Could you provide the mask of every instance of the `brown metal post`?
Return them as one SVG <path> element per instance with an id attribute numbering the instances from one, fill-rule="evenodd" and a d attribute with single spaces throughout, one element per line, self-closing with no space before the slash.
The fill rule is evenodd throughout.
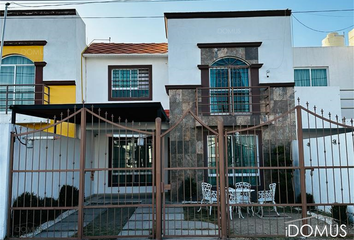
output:
<path id="1" fill-rule="evenodd" d="M 5 112 L 7 115 L 8 111 L 8 92 L 9 88 L 8 90 L 9 86 L 6 86 L 6 98 L 5 102 L 6 100 L 5 107 Z"/>
<path id="2" fill-rule="evenodd" d="M 156 118 L 155 122 L 156 130 L 156 153 L 155 157 L 156 165 L 156 213 L 156 239 L 161 239 L 162 237 L 162 200 L 161 195 L 162 189 L 161 184 L 162 180 L 161 175 L 162 171 L 161 166 L 161 136 L 161 118 Z"/>
<path id="3" fill-rule="evenodd" d="M 14 149 L 14 134 L 15 133 L 11 132 L 10 143 L 10 152 L 9 171 L 9 176 L 8 193 L 8 197 L 7 220 L 7 237 L 13 237 L 11 234 L 11 212 L 12 194 L 13 175 L 13 167 Z"/>
<path id="4" fill-rule="evenodd" d="M 86 109 L 82 107 L 81 112 L 81 123 L 80 127 L 81 133 L 80 154 L 80 172 L 79 193 L 78 214 L 78 238 L 82 240 L 83 232 L 83 227 L 84 217 L 83 213 L 84 199 L 85 179 L 85 165 L 86 145 Z"/>
<path id="5" fill-rule="evenodd" d="M 307 207 L 306 192 L 305 173 L 304 154 L 303 141 L 302 120 L 301 109 L 298 105 L 296 108 L 297 118 L 297 133 L 298 145 L 299 157 L 300 177 L 300 191 L 301 195 L 302 211 L 302 216 L 303 220 L 302 221 L 302 225 L 308 224 L 307 223 L 307 219 L 305 219 L 307 216 Z M 303 232 L 306 236 L 307 235 L 308 229 L 304 227 Z"/>
<path id="6" fill-rule="evenodd" d="M 219 149 L 218 147 L 219 153 L 219 166 L 220 172 L 219 170 L 220 176 L 220 188 L 219 190 L 220 194 L 221 214 L 221 239 L 227 239 L 227 235 L 226 208 L 225 187 L 225 174 L 224 143 L 224 131 L 223 120 L 219 118 L 218 123 L 218 143 Z"/>

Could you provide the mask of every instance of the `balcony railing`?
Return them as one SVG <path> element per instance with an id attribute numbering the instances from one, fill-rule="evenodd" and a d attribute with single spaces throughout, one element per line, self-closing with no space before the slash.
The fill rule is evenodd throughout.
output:
<path id="1" fill-rule="evenodd" d="M 341 102 L 342 116 L 348 118 L 353 118 L 354 116 L 353 109 L 354 111 L 354 89 L 340 89 L 341 99 L 340 97 Z"/>
<path id="2" fill-rule="evenodd" d="M 196 107 L 198 115 L 243 115 L 252 114 L 269 113 L 269 104 L 270 88 L 262 86 L 263 87 L 228 87 L 210 88 L 202 87 L 196 89 Z"/>
<path id="3" fill-rule="evenodd" d="M 7 114 L 11 105 L 22 105 L 45 104 L 50 104 L 50 88 L 44 84 L 12 84 L 10 85 L 0 85 L 0 112 L 4 112 Z"/>

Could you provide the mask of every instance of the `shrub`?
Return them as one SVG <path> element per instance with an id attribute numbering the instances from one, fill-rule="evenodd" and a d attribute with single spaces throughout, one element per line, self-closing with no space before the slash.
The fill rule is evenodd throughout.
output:
<path id="1" fill-rule="evenodd" d="M 79 196 L 79 191 L 76 187 L 69 185 L 63 185 L 60 190 L 59 195 L 59 205 L 62 207 L 69 207 L 78 206 Z"/>
<path id="2" fill-rule="evenodd" d="M 342 224 L 346 224 L 347 222 L 347 205 L 342 205 L 334 204 L 333 206 L 332 204 L 331 210 L 332 216 L 335 220 L 335 221 L 341 225 Z"/>
<path id="3" fill-rule="evenodd" d="M 60 213 L 60 211 L 50 210 L 13 210 L 11 218 L 11 227 L 13 236 L 17 237 L 33 231 L 40 225 L 47 221 L 55 219 Z M 35 207 L 53 207 L 58 206 L 58 201 L 52 198 L 47 198 L 47 197 L 43 199 L 39 197 L 33 193 L 26 192 L 17 197 L 12 206 L 15 207 L 28 207 L 26 208 Z"/>
<path id="4" fill-rule="evenodd" d="M 22 210 L 14 210 L 12 213 L 12 222 L 11 220 L 12 230 L 14 236 L 19 236 L 27 233 L 30 232 L 39 225 L 41 216 L 40 210 L 28 210 L 30 211 Z M 33 193 L 26 192 L 17 197 L 12 206 L 15 207 L 38 207 L 39 203 L 39 198 Z"/>
<path id="5" fill-rule="evenodd" d="M 312 194 L 308 193 L 306 193 L 306 201 L 309 205 L 310 202 L 310 204 L 315 203 L 314 200 L 314 198 Z M 302 203 L 301 198 L 301 194 L 299 194 L 296 199 L 296 203 Z M 307 211 L 311 211 L 315 210 L 315 206 L 307 206 Z"/>

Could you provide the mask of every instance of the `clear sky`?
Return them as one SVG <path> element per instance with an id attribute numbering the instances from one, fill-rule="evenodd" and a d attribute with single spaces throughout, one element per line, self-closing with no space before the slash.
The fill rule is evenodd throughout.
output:
<path id="1" fill-rule="evenodd" d="M 348 41 L 348 32 L 354 28 L 354 0 L 348 0 L 240 0 L 149 0 L 145 1 L 127 0 L 102 0 L 75 0 L 45 1 L 42 0 L 38 1 L 16 1 L 16 3 L 26 5 L 28 7 L 21 7 L 12 2 L 9 9 L 67 8 L 76 8 L 86 24 L 87 38 L 88 43 L 95 39 L 106 39 L 110 37 L 112 42 L 166 42 L 163 14 L 165 12 L 187 12 L 210 11 L 231 11 L 289 9 L 293 11 L 292 23 L 293 29 L 293 43 L 295 47 L 308 46 L 321 46 L 321 40 L 326 36 L 328 32 L 335 31 L 345 35 L 346 45 Z M 296 13 L 301 11 L 338 10 L 347 10 L 351 8 L 351 11 L 318 12 Z M 7 1 L 0 0 L 0 8 L 4 10 L 4 3 Z M 305 25 L 310 28 L 307 28 L 298 22 L 295 17 Z M 102 2 L 98 3 L 81 4 L 84 2 Z M 61 6 L 51 6 L 52 4 Z"/>

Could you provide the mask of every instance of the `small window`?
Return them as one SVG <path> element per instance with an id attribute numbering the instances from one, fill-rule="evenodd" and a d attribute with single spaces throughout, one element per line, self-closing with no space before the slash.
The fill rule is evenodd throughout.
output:
<path id="1" fill-rule="evenodd" d="M 109 100 L 115 101 L 116 100 L 152 100 L 152 69 L 151 65 L 148 66 L 109 66 Z"/>
<path id="2" fill-rule="evenodd" d="M 295 86 L 327 86 L 327 70 L 325 69 L 317 68 L 313 68 L 311 69 L 296 69 L 294 70 L 294 74 Z"/>

